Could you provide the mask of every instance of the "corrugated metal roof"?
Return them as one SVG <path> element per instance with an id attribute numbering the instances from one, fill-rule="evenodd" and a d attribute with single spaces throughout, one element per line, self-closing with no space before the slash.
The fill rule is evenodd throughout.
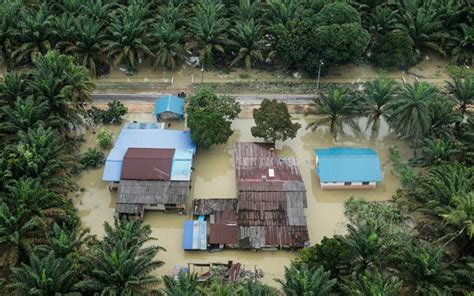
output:
<path id="1" fill-rule="evenodd" d="M 238 210 L 239 240 L 239 247 L 248 248 L 279 247 L 302 248 L 309 239 L 304 213 L 304 208 L 307 204 L 304 184 L 295 158 L 285 158 L 276 156 L 273 147 L 267 144 L 247 143 L 237 143 L 235 151 L 235 157 L 238 197 L 237 206 Z M 291 231 L 298 231 L 298 235 L 293 235 Z"/>
<path id="2" fill-rule="evenodd" d="M 316 170 L 321 182 L 378 182 L 382 180 L 381 167 L 379 157 L 372 148 L 330 148 L 328 149 L 314 149 L 318 159 L 318 166 Z"/>
<path id="3" fill-rule="evenodd" d="M 129 148 L 124 157 L 121 176 L 121 180 L 170 180 L 171 174 L 172 159 L 175 149 L 143 148 Z"/>
<path id="4" fill-rule="evenodd" d="M 210 224 L 210 230 L 209 243 L 212 244 L 219 244 L 236 245 L 237 243 L 237 236 L 238 226 L 236 225 L 214 224 Z"/>
<path id="5" fill-rule="evenodd" d="M 160 114 L 164 112 L 171 112 L 179 115 L 182 116 L 184 115 L 184 103 L 185 103 L 184 99 L 171 95 L 167 95 L 158 98 L 155 103 L 155 115 Z"/>
<path id="6" fill-rule="evenodd" d="M 177 149 L 174 153 L 172 161 L 171 180 L 184 181 L 189 181 L 191 177 L 192 169 L 192 165 L 193 155 L 194 151 L 190 149 L 186 150 L 187 149 Z"/>
<path id="7" fill-rule="evenodd" d="M 194 155 L 197 146 L 192 142 L 189 131 L 166 130 L 162 129 L 122 129 L 118 137 L 114 147 L 109 154 L 107 158 L 102 179 L 104 181 L 119 181 L 122 167 L 122 162 L 125 154 L 129 148 L 173 148 L 177 150 L 182 149 L 191 150 Z"/>
<path id="8" fill-rule="evenodd" d="M 237 198 L 213 198 L 209 199 L 199 198 L 195 198 L 192 203 L 192 215 L 209 215 L 214 213 L 218 211 L 233 210 L 235 211 L 237 207 Z"/>
<path id="9" fill-rule="evenodd" d="M 194 221 L 190 220 L 186 220 L 185 222 L 184 220 L 183 239 L 183 249 L 186 250 L 192 250 L 193 248 L 193 233 Z"/>

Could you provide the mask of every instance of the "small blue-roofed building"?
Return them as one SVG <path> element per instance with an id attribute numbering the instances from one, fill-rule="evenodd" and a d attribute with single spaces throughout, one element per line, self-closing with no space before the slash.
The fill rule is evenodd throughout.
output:
<path id="1" fill-rule="evenodd" d="M 176 96 L 171 95 L 167 95 L 158 98 L 155 103 L 155 109 L 154 113 L 158 121 L 173 119 L 183 120 L 184 116 L 184 107 L 185 103 L 184 99 Z"/>
<path id="2" fill-rule="evenodd" d="M 183 241 L 183 250 L 207 250 L 207 227 L 205 221 L 193 220 L 187 220 L 184 222 Z"/>
<path id="3" fill-rule="evenodd" d="M 375 189 L 377 184 L 382 181 L 382 177 L 380 159 L 377 153 L 372 148 L 330 147 L 332 148 L 315 149 L 316 159 L 316 173 L 319 177 L 321 189 Z"/>

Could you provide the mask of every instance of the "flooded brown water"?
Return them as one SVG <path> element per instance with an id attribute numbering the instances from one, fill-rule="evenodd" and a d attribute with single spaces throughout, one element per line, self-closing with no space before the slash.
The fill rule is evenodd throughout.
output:
<path id="1" fill-rule="evenodd" d="M 302 124 L 303 128 L 299 130 L 296 138 L 276 145 L 279 155 L 293 156 L 297 157 L 307 192 L 308 206 L 306 213 L 311 243 L 317 243 L 325 236 L 344 233 L 345 218 L 343 212 L 343 202 L 351 195 L 363 197 L 367 200 L 388 200 L 399 185 L 398 179 L 390 173 L 391 166 L 388 162 L 388 148 L 396 144 L 404 157 L 410 157 L 411 153 L 407 146 L 397 141 L 393 134 L 388 133 L 387 124 L 382 124 L 379 135 L 371 138 L 370 131 L 357 134 L 347 130 L 347 135 L 340 137 L 336 143 L 331 134 L 323 129 L 314 132 L 305 129 L 309 119 L 296 115 L 295 119 Z M 186 252 L 182 249 L 183 223 L 190 216 L 158 212 L 146 212 L 144 221 L 151 225 L 154 237 L 158 239 L 157 243 L 168 250 L 159 254 L 158 258 L 167 263 L 156 272 L 160 275 L 170 274 L 175 264 L 185 265 L 189 262 L 226 262 L 230 259 L 248 266 L 257 265 L 265 274 L 263 281 L 275 286 L 274 278 L 283 277 L 284 268 L 297 254 L 293 252 L 279 251 L 227 251 L 212 253 L 206 251 Z M 321 191 L 314 169 L 315 164 L 313 148 L 335 146 L 373 147 L 380 154 L 383 173 L 383 181 L 375 190 Z M 190 194 L 190 203 L 193 198 L 231 198 L 236 197 L 235 175 L 233 161 L 233 147 L 237 141 L 259 141 L 251 136 L 250 127 L 255 123 L 248 115 L 252 113 L 245 107 L 240 117 L 233 122 L 234 133 L 227 144 L 214 147 L 207 150 L 198 150 L 193 165 L 195 169 L 192 176 L 192 186 Z M 104 233 L 102 225 L 105 221 L 112 222 L 115 203 L 115 192 L 110 192 L 105 183 L 101 182 L 102 169 L 85 171 L 78 180 L 78 184 L 84 190 L 76 193 L 74 199 L 84 226 L 90 228 L 92 233 L 100 236 Z M 149 113 L 130 113 L 126 120 L 151 121 L 152 117 L 150 108 Z M 82 150 L 97 146 L 96 136 L 87 130 Z M 121 126 L 106 127 L 117 135 Z M 365 120 L 361 118 L 360 122 L 363 132 L 365 129 Z M 169 128 L 183 128 L 182 122 Z"/>

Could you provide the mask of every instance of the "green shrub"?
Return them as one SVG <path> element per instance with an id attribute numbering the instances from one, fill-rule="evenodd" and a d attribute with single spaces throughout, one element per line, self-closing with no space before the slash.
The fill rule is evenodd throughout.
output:
<path id="1" fill-rule="evenodd" d="M 79 161 L 81 165 L 82 165 L 86 168 L 99 168 L 104 163 L 105 159 L 103 153 L 99 150 L 95 148 L 88 148 L 87 152 L 84 153 L 81 157 Z"/>
<path id="2" fill-rule="evenodd" d="M 324 26 L 336 24 L 341 24 L 356 23 L 361 24 L 361 19 L 359 14 L 357 10 L 350 5 L 346 3 L 339 2 L 331 3 L 324 6 L 320 12 L 314 17 L 314 26 Z"/>
<path id="3" fill-rule="evenodd" d="M 374 64 L 380 67 L 391 68 L 408 68 L 416 62 L 414 44 L 410 37 L 406 32 L 398 31 L 393 31 L 377 38 L 373 47 L 371 59 Z"/>
<path id="4" fill-rule="evenodd" d="M 97 137 L 99 142 L 99 146 L 103 149 L 108 149 L 112 147 L 113 141 L 113 133 L 108 130 L 107 130 L 104 129 L 99 132 Z"/>
<path id="5" fill-rule="evenodd" d="M 88 112 L 89 117 L 96 123 L 111 124 L 119 124 L 122 122 L 123 118 L 128 112 L 128 108 L 123 105 L 123 103 L 117 100 L 113 100 L 115 101 L 107 103 L 108 109 L 104 110 L 98 108 L 93 105 Z"/>

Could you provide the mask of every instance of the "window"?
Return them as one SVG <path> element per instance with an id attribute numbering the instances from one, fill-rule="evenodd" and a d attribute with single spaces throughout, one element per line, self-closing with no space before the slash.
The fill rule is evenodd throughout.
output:
<path id="1" fill-rule="evenodd" d="M 344 182 L 344 185 L 347 186 L 351 185 L 351 182 Z"/>
<path id="2" fill-rule="evenodd" d="M 369 182 L 362 182 L 362 185 L 369 185 Z"/>

